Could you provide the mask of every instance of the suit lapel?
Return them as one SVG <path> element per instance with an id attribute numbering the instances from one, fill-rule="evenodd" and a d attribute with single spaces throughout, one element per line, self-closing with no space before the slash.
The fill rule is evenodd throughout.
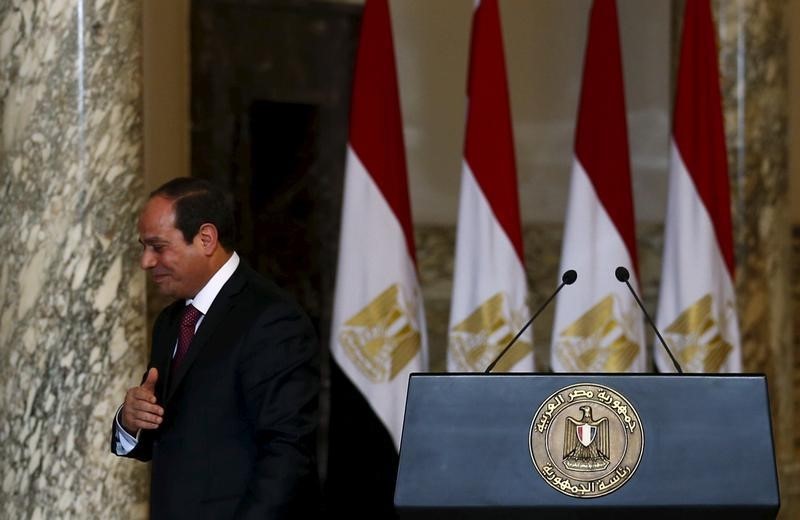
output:
<path id="1" fill-rule="evenodd" d="M 165 312 L 164 320 L 164 324 L 154 337 L 152 365 L 158 370 L 159 375 L 156 387 L 156 395 L 158 403 L 165 403 L 166 394 L 170 384 L 170 370 L 172 358 L 178 333 L 180 314 L 185 302 L 181 300 L 172 304 Z"/>
<path id="2" fill-rule="evenodd" d="M 243 272 L 243 265 L 241 264 L 222 288 L 212 304 L 196 332 L 187 352 L 173 376 L 173 380 L 169 382 L 166 403 L 171 399 L 183 379 L 200 353 L 214 334 L 225 317 L 235 306 L 234 296 L 240 292 L 247 282 Z M 177 339 L 177 323 L 172 337 Z"/>

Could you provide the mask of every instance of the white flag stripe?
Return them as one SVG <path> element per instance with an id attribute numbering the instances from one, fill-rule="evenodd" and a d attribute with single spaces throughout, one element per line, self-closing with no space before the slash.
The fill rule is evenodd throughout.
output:
<path id="1" fill-rule="evenodd" d="M 375 289 L 406 280 L 412 280 L 416 283 L 416 270 L 407 250 L 403 229 L 388 203 L 352 148 L 348 145 L 343 201 L 338 271 L 339 277 L 348 282 L 337 302 L 336 313 L 341 313 L 342 317 L 349 316 L 359 311 L 375 294 Z"/>
<path id="2" fill-rule="evenodd" d="M 631 259 L 624 242 L 598 197 L 585 170 L 578 159 L 574 159 L 573 164 L 562 252 L 562 272 L 568 269 L 576 269 L 580 282 L 580 290 L 560 292 L 559 297 L 589 303 L 599 295 L 614 292 L 628 295 L 632 304 L 637 305 L 625 286 L 615 278 L 615 268 L 623 265 L 632 273 L 630 283 L 638 291 L 638 285 Z M 565 319 L 575 319 L 587 309 L 565 306 L 562 312 Z"/>
<path id="3" fill-rule="evenodd" d="M 674 141 L 671 146 L 670 169 L 663 264 L 662 269 L 662 288 L 659 295 L 657 326 L 663 331 L 689 306 L 707 294 L 712 294 L 712 315 L 723 318 L 718 322 L 723 336 L 736 350 L 740 343 L 735 304 L 735 290 L 717 240 L 711 218 L 699 195 Z M 675 371 L 674 367 L 666 354 L 662 352 L 663 347 L 658 343 L 654 345 L 657 367 L 662 371 Z M 731 352 L 720 370 L 724 372 L 741 372 L 741 360 L 738 352 Z"/>
<path id="4" fill-rule="evenodd" d="M 454 299 L 453 321 L 457 322 L 462 320 L 475 309 L 468 303 L 483 302 L 500 290 L 507 292 L 515 305 L 524 305 L 526 298 L 526 289 L 520 286 L 519 280 L 525 280 L 525 274 L 512 244 L 505 232 L 497 221 L 485 196 L 476 182 L 468 164 L 464 161 L 464 171 L 462 175 L 459 214 L 459 232 L 456 243 L 456 255 Z"/>
<path id="5" fill-rule="evenodd" d="M 332 353 L 336 361 L 368 401 L 376 414 L 386 426 L 397 448 L 400 442 L 409 374 L 426 366 L 425 329 L 422 301 L 414 263 L 409 255 L 403 230 L 393 211 L 353 150 L 348 145 L 339 256 L 331 336 Z M 380 293 L 394 284 L 399 284 L 402 301 L 417 303 L 409 306 L 417 312 L 410 317 L 422 337 L 420 353 L 390 381 L 377 383 L 368 379 L 345 352 L 339 337 L 345 322 L 364 308 Z"/>
<path id="6" fill-rule="evenodd" d="M 499 292 L 506 294 L 510 310 L 522 310 L 525 320 L 513 324 L 520 327 L 527 319 L 527 286 L 525 272 L 514 247 L 506 233 L 497 220 L 467 161 L 463 161 L 461 181 L 452 302 L 450 320 L 451 328 L 465 319 L 481 304 Z M 514 365 L 512 371 L 529 371 L 533 369 L 533 356 L 531 352 Z M 518 340 L 532 343 L 530 327 Z M 458 370 L 448 351 L 448 370 Z"/>
<path id="7" fill-rule="evenodd" d="M 627 287 L 615 278 L 615 268 L 624 265 L 631 273 L 630 284 L 639 292 L 637 279 L 627 247 L 599 199 L 589 178 L 577 157 L 573 163 L 569 197 L 562 251 L 561 272 L 572 269 L 578 272 L 578 282 L 567 290 L 562 290 L 557 299 L 554 323 L 551 362 L 554 371 L 573 371 L 572 367 L 565 366 L 557 354 L 558 335 L 568 326 L 577 320 L 608 294 L 615 295 L 620 317 L 629 318 L 620 321 L 626 336 L 640 345 L 639 353 L 627 371 L 643 371 L 647 365 L 644 350 L 644 333 L 641 312 Z"/>

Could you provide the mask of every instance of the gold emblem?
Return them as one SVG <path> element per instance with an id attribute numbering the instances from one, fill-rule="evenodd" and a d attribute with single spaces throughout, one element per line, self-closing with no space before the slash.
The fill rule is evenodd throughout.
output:
<path id="1" fill-rule="evenodd" d="M 525 306 L 514 313 L 506 303 L 507 299 L 503 292 L 498 292 L 479 306 L 464 320 L 450 329 L 450 357 L 460 371 L 481 371 L 492 362 L 523 325 L 522 316 L 527 314 Z M 496 372 L 508 371 L 525 356 L 531 352 L 531 343 L 520 339 L 514 345 L 498 363 Z"/>
<path id="2" fill-rule="evenodd" d="M 609 294 L 575 321 L 560 332 L 556 345 L 557 356 L 567 371 L 578 372 L 626 372 L 640 353 L 639 344 L 631 338 L 636 337 L 635 328 L 636 316 L 619 316 L 615 309 L 615 295 Z"/>
<path id="3" fill-rule="evenodd" d="M 421 339 L 416 320 L 416 302 L 407 302 L 402 299 L 399 284 L 393 284 L 374 299 L 355 315 L 345 322 L 339 339 L 347 355 L 363 375 L 375 383 L 391 381 L 420 351 Z"/>
<path id="4" fill-rule="evenodd" d="M 636 470 L 642 457 L 644 442 L 644 434 L 638 413 L 626 398 L 613 389 L 598 384 L 582 383 L 561 389 L 544 401 L 535 414 L 530 428 L 529 445 L 533 463 L 539 473 L 550 486 L 567 495 L 580 498 L 595 498 L 615 491 L 628 481 Z"/>
<path id="5" fill-rule="evenodd" d="M 679 362 L 688 372 L 718 372 L 734 348 L 721 335 L 727 331 L 725 314 L 721 313 L 718 324 L 713 311 L 713 300 L 711 294 L 706 294 L 683 311 L 674 322 L 665 329 L 665 334 L 676 351 Z"/>

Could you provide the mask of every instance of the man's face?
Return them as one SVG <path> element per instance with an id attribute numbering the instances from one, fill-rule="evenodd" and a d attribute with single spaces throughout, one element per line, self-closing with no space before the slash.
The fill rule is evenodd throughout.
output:
<path id="1" fill-rule="evenodd" d="M 181 231 L 175 227 L 175 215 L 172 201 L 157 195 L 149 200 L 141 213 L 138 224 L 139 240 L 143 247 L 140 264 L 150 275 L 162 293 L 175 298 L 193 298 L 207 280 L 207 263 L 199 236 L 194 236 L 191 242 L 187 244 Z"/>

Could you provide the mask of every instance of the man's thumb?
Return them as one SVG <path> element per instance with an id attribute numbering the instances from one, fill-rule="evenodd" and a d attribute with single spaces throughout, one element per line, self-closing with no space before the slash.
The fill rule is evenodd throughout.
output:
<path id="1" fill-rule="evenodd" d="M 152 393 L 155 389 L 155 385 L 158 378 L 158 373 L 157 368 L 153 367 L 148 370 L 146 379 L 142 385 L 142 387 L 151 391 Z"/>

